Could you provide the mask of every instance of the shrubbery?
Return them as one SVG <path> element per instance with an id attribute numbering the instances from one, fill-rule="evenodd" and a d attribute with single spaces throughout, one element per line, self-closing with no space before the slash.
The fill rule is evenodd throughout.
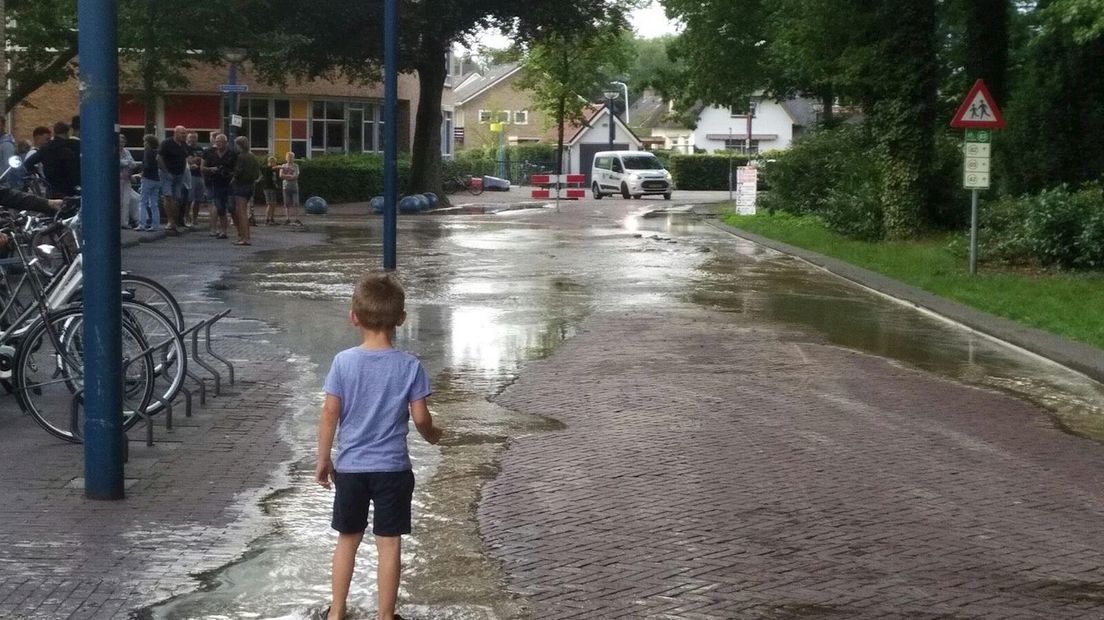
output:
<path id="1" fill-rule="evenodd" d="M 314 195 L 320 196 L 330 203 L 369 201 L 373 197 L 383 193 L 383 156 L 376 154 L 362 155 L 327 155 L 298 161 L 301 168 L 300 187 L 301 200 Z M 399 192 L 402 193 L 408 185 L 410 176 L 410 161 L 401 158 L 398 162 Z"/>
<path id="2" fill-rule="evenodd" d="M 1064 185 L 1035 194 L 1018 197 L 1006 197 L 983 204 L 979 214 L 979 252 L 983 260 L 1015 264 L 1030 264 L 1071 269 L 1104 267 L 1104 192 L 1099 185 L 1094 184 L 1075 191 Z M 964 251 L 968 242 L 965 238 L 955 243 L 956 248 Z"/>
<path id="3" fill-rule="evenodd" d="M 729 188 L 730 166 L 739 167 L 747 164 L 749 158 L 745 155 L 732 153 L 708 155 L 702 154 L 670 154 L 668 166 L 677 189 L 686 190 L 725 190 Z"/>
<path id="4" fill-rule="evenodd" d="M 769 212 L 782 211 L 800 215 L 811 214 L 820 217 L 831 229 L 851 237 L 868 240 L 878 240 L 885 237 L 883 192 L 885 185 L 883 163 L 877 154 L 877 145 L 865 127 L 858 125 L 842 125 L 834 128 L 822 128 L 799 138 L 788 150 L 773 153 L 763 159 L 762 173 L 770 190 L 760 198 L 760 206 Z M 964 224 L 968 210 L 968 200 L 959 188 L 961 184 L 961 149 L 956 140 L 944 135 L 938 141 L 929 198 L 923 217 L 925 225 L 931 228 L 957 228 Z"/>
<path id="5" fill-rule="evenodd" d="M 498 151 L 496 147 L 487 147 L 480 149 L 470 149 L 456 152 L 452 158 L 443 160 L 444 176 L 461 175 L 481 176 L 486 175 L 496 176 L 499 172 Z M 526 163 L 549 170 L 554 167 L 556 148 L 554 144 L 540 143 L 510 145 L 506 149 L 506 165 L 507 177 L 515 183 L 520 181 L 525 172 L 524 167 Z"/>

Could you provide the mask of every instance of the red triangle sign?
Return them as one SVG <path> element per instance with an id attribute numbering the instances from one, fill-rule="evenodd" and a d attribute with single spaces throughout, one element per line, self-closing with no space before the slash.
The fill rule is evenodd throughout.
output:
<path id="1" fill-rule="evenodd" d="M 978 79 L 969 92 L 965 100 L 959 108 L 950 124 L 951 127 L 962 128 L 1004 129 L 1006 125 L 1000 110 L 982 79 Z"/>

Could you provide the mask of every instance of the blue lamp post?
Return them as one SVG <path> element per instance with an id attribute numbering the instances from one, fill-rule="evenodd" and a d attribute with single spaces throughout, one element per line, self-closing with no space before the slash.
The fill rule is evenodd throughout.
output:
<path id="1" fill-rule="evenodd" d="M 384 126 L 384 197 L 383 264 L 385 270 L 394 270 L 397 266 L 397 125 L 398 25 L 398 0 L 385 0 L 384 9 L 384 88 L 385 92 L 383 116 Z"/>
<path id="2" fill-rule="evenodd" d="M 117 4 L 115 0 L 81 0 L 78 4 L 78 38 L 81 88 L 80 111 L 83 122 L 81 170 L 83 199 L 84 255 L 84 418 L 85 496 L 91 499 L 117 500 L 125 498 L 123 458 L 125 447 L 122 429 L 122 371 L 119 195 L 116 126 L 118 115 Z"/>
<path id="3" fill-rule="evenodd" d="M 238 76 L 238 66 L 248 57 L 248 49 L 229 47 L 220 49 L 220 55 L 229 65 L 228 82 L 229 124 L 228 133 L 230 148 L 234 148 L 234 142 L 237 132 L 237 128 L 233 122 L 233 115 L 237 114 L 239 92 L 237 88 Z"/>

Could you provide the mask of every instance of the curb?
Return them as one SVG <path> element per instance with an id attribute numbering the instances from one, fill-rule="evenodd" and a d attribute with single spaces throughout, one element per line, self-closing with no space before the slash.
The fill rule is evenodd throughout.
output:
<path id="1" fill-rule="evenodd" d="M 706 214 L 700 214 L 707 223 L 721 230 L 769 248 L 798 258 L 861 286 L 920 307 L 976 331 L 1006 342 L 1081 373 L 1096 381 L 1104 383 L 1104 350 L 993 315 L 931 293 L 858 266 L 736 228 Z"/>

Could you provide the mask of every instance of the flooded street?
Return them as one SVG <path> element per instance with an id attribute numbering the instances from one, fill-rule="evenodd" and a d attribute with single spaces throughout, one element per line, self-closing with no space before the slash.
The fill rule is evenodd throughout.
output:
<path id="1" fill-rule="evenodd" d="M 414 534 L 404 539 L 405 572 L 399 610 L 409 619 L 527 618 L 527 602 L 508 594 L 499 566 L 484 555 L 476 518 L 480 486 L 497 474 L 497 461 L 509 438 L 557 430 L 558 422 L 499 408 L 492 399 L 518 378 L 526 363 L 552 354 L 561 343 L 577 335 L 588 315 L 641 307 L 672 309 L 711 321 L 768 325 L 799 340 L 828 343 L 876 355 L 956 381 L 1004 391 L 1044 406 L 1063 421 L 1104 416 L 1104 387 L 1075 373 L 856 286 L 802 262 L 729 235 L 685 213 L 655 214 L 640 206 L 631 214 L 616 203 L 601 208 L 579 205 L 586 215 L 561 226 L 550 208 L 484 216 L 400 217 L 399 272 L 406 288 L 408 320 L 399 330 L 396 346 L 420 356 L 431 376 L 431 409 L 447 432 L 443 445 L 434 448 L 412 434 L 411 453 L 417 479 Z M 303 618 L 326 603 L 329 596 L 329 560 L 336 535 L 328 528 L 332 494 L 313 483 L 316 426 L 323 378 L 335 352 L 357 344 L 357 334 L 346 319 L 353 280 L 380 263 L 380 219 L 333 217 L 326 224 L 328 244 L 262 253 L 218 287 L 239 316 L 263 319 L 272 329 L 262 336 L 297 353 L 287 367 L 301 388 L 285 430 L 296 456 L 290 466 L 289 487 L 265 499 L 264 506 L 273 528 L 242 560 L 204 577 L 205 587 L 148 611 L 156 618 Z M 352 618 L 374 618 L 374 547 L 364 544 L 350 599 Z"/>

